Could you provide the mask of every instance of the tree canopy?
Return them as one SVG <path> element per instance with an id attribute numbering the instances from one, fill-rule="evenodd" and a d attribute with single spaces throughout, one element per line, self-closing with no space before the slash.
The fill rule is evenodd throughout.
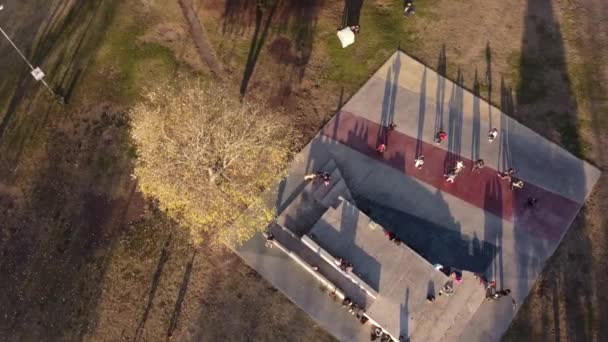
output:
<path id="1" fill-rule="evenodd" d="M 162 84 L 149 91 L 130 112 L 133 138 L 137 151 L 134 173 L 141 191 L 146 195 L 157 199 L 161 208 L 172 218 L 191 231 L 194 239 L 198 240 L 203 236 L 210 236 L 213 240 L 227 243 L 242 242 L 266 226 L 275 216 L 274 210 L 268 207 L 261 194 L 283 175 L 293 151 L 293 144 L 297 139 L 294 131 L 282 117 L 265 106 L 250 102 L 239 102 L 239 96 L 224 86 L 209 82 L 180 80 L 176 82 Z"/>

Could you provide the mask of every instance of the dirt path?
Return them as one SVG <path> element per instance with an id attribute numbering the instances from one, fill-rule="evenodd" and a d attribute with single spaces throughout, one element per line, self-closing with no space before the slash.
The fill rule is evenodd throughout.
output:
<path id="1" fill-rule="evenodd" d="M 197 48 L 197 50 L 202 60 L 217 77 L 222 78 L 222 70 L 214 54 L 205 29 L 201 24 L 197 15 L 193 8 L 191 0 L 177 0 L 183 12 L 185 18 L 189 25 L 192 37 Z"/>

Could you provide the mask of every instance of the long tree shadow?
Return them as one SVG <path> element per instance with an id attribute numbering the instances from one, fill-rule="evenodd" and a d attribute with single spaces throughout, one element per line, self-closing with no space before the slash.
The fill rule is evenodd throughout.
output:
<path id="1" fill-rule="evenodd" d="M 151 285 L 149 290 L 147 303 L 144 310 L 142 317 L 139 322 L 136 330 L 134 340 L 136 341 L 143 337 L 142 336 L 144 329 L 150 310 L 152 307 L 162 272 L 166 263 L 169 258 L 169 248 L 171 241 L 171 236 L 169 236 L 166 241 L 162 249 L 156 269 L 152 279 Z"/>
<path id="2" fill-rule="evenodd" d="M 274 1 L 267 9 L 262 2 L 258 2 L 256 9 L 255 29 L 251 43 L 243 76 L 241 83 L 240 91 L 241 97 L 245 96 L 250 79 L 253 74 L 258 58 L 267 37 L 270 26 L 278 5 L 278 1 Z"/>
<path id="3" fill-rule="evenodd" d="M 486 45 L 485 54 L 486 67 L 485 74 L 485 83 L 487 88 L 487 92 L 488 112 L 489 118 L 488 116 L 489 127 L 493 127 L 492 122 L 492 94 L 493 86 L 492 63 L 492 54 L 489 40 Z"/>
<path id="4" fill-rule="evenodd" d="M 181 313 L 183 303 L 189 284 L 195 257 L 196 257 L 197 251 L 195 249 L 193 253 L 192 251 L 192 256 L 186 267 L 178 295 L 176 301 L 173 313 L 171 318 L 169 327 L 167 333 L 167 341 L 173 336 L 173 333 L 177 327 Z M 163 253 L 165 250 L 163 248 Z"/>
<path id="5" fill-rule="evenodd" d="M 503 111 L 509 112 L 528 126 L 553 140 L 557 141 L 575 155 L 582 156 L 584 144 L 578 131 L 578 106 L 569 76 L 564 39 L 552 2 L 548 0 L 536 1 L 528 0 L 525 14 L 521 56 L 519 60 L 519 81 L 516 88 L 517 103 L 514 107 L 510 89 L 505 84 L 501 85 Z M 592 319 L 595 303 L 594 274 L 591 265 L 592 244 L 582 230 L 569 229 L 561 246 L 548 264 L 534 287 L 532 298 L 528 298 L 524 309 L 520 311 L 507 338 L 513 338 L 512 334 L 519 332 L 534 340 L 562 339 L 565 332 L 568 340 L 592 340 Z M 528 255 L 532 253 L 526 234 L 515 234 L 515 242 L 519 256 L 518 265 L 519 278 L 516 290 L 522 295 L 530 290 L 530 277 L 536 277 L 532 270 L 538 267 Z M 571 189 L 584 189 L 588 186 L 582 161 L 579 170 L 569 170 L 570 182 L 559 186 Z M 541 299 L 544 316 L 540 321 L 530 306 L 536 301 Z M 506 141 L 503 166 L 511 165 L 509 146 L 512 142 Z M 576 263 L 577 271 L 563 262 L 563 253 L 568 253 L 568 259 Z M 516 195 L 513 200 L 520 206 L 526 204 L 526 199 Z M 585 215 L 584 209 L 578 216 L 575 224 L 583 224 Z M 531 325 L 539 320 L 543 326 L 537 330 Z M 514 228 L 516 232 L 526 228 L 516 223 Z M 553 203 L 543 203 L 545 207 Z M 533 331 L 540 334 L 529 335 Z"/>
<path id="6" fill-rule="evenodd" d="M 594 141 L 593 148 L 595 161 L 601 168 L 605 169 L 608 162 L 606 148 L 608 142 L 607 125 L 608 102 L 604 99 L 607 93 L 606 80 L 608 73 L 606 66 L 607 47 L 605 39 L 608 29 L 604 23 L 608 15 L 608 3 L 600 1 L 584 2 L 583 11 L 578 11 L 578 18 L 581 22 L 579 34 L 578 47 L 584 57 L 584 67 L 581 73 L 582 84 L 579 84 L 578 89 L 588 96 L 591 128 L 590 139 Z M 608 184 L 607 175 L 604 171 L 598 181 L 593 198 L 586 207 L 585 216 L 597 218 L 598 223 L 596 229 L 602 232 L 603 227 L 608 227 L 608 211 L 606 207 L 608 195 Z M 599 283 L 604 283 L 608 274 L 608 264 L 603 261 L 608 259 L 608 235 L 603 239 L 590 239 L 596 257 L 591 270 Z M 599 297 L 596 292 L 595 297 L 591 301 L 595 303 L 594 307 L 595 311 L 590 320 L 595 323 L 591 325 L 596 329 L 595 336 L 608 336 L 608 325 L 602 323 L 608 321 L 608 300 L 604 297 Z"/>
<path id="7" fill-rule="evenodd" d="M 283 76 L 278 97 L 281 102 L 292 93 L 292 84 L 301 81 L 303 77 L 313 49 L 313 35 L 317 19 L 317 14 L 324 0 L 307 0 L 303 1 L 291 0 L 287 1 L 269 0 L 258 0 L 254 6 L 252 1 L 238 0 L 232 0 L 225 3 L 223 30 L 224 34 L 234 34 L 234 27 L 242 27 L 243 23 L 242 18 L 252 17 L 251 13 L 255 12 L 253 23 L 254 30 L 240 88 L 241 96 L 245 96 L 261 53 L 270 35 L 277 35 L 268 46 L 270 56 L 278 63 L 278 68 Z M 246 26 L 249 20 L 244 19 Z"/>

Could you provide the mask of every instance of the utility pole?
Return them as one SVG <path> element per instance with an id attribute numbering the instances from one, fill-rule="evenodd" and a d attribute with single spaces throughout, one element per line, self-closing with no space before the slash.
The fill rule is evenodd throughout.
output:
<path id="1" fill-rule="evenodd" d="M 4 30 L 0 27 L 0 32 L 8 41 L 15 50 L 26 63 L 29 67 L 31 71 L 30 73 L 35 80 L 41 82 L 51 93 L 54 96 L 63 104 L 65 103 L 65 99 L 54 91 L 52 89 L 46 82 L 44 79 L 45 75 L 43 71 L 38 67 L 34 67 L 20 50 L 15 44 Z M 0 11 L 4 10 L 4 5 L 0 4 Z"/>

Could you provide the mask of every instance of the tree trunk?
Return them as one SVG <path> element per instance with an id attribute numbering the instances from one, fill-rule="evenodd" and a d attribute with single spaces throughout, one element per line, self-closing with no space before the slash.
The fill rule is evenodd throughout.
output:
<path id="1" fill-rule="evenodd" d="M 191 0 L 178 0 L 179 3 L 185 18 L 189 25 L 191 34 L 200 56 L 204 64 L 206 64 L 209 68 L 218 78 L 222 78 L 222 72 L 221 67 L 215 56 L 206 32 L 204 28 L 201 24 L 192 6 Z"/>

